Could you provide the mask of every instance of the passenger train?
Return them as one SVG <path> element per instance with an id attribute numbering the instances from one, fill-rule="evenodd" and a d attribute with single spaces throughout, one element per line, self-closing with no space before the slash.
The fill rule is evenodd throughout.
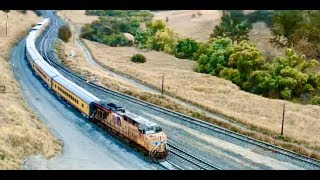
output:
<path id="1" fill-rule="evenodd" d="M 100 99 L 81 87 L 66 78 L 56 70 L 56 69 L 46 62 L 37 50 L 35 44 L 37 38 L 50 23 L 50 19 L 44 19 L 31 29 L 26 39 L 26 56 L 30 64 L 36 75 L 38 75 L 48 87 L 51 90 L 70 104 L 79 111 L 87 118 L 116 135 L 126 142 L 135 147 L 154 160 L 163 160 L 168 156 L 167 141 L 167 137 L 160 126 L 155 123 L 127 111 L 122 108 L 115 105 L 116 104 L 109 103 Z"/>

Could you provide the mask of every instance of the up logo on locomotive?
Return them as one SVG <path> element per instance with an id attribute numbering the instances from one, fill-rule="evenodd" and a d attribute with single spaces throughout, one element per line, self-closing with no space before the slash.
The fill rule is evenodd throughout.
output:
<path id="1" fill-rule="evenodd" d="M 112 115 L 114 124 L 119 125 L 117 126 L 121 126 L 121 121 L 120 116 L 115 113 L 112 112 Z"/>

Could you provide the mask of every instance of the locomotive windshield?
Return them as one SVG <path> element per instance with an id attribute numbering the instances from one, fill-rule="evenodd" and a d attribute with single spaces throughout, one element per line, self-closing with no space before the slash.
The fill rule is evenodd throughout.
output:
<path id="1" fill-rule="evenodd" d="M 155 126 L 155 132 L 158 133 L 162 131 L 162 128 L 159 126 Z"/>
<path id="2" fill-rule="evenodd" d="M 157 133 L 162 132 L 162 128 L 160 126 L 156 125 L 156 126 L 147 127 L 141 128 L 141 129 L 144 135 L 145 134 L 153 134 Z"/>

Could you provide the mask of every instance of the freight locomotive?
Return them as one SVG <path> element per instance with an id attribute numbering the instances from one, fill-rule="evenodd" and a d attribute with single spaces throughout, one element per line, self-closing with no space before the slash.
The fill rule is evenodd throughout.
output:
<path id="1" fill-rule="evenodd" d="M 113 103 L 109 103 L 100 99 L 81 87 L 66 78 L 61 74 L 52 66 L 46 62 L 37 50 L 35 46 L 35 42 L 37 38 L 50 23 L 50 19 L 44 19 L 31 29 L 26 39 L 26 56 L 30 64 L 36 75 L 40 77 L 49 89 L 70 104 L 76 109 L 81 112 L 83 116 L 96 123 L 119 137 L 126 142 L 142 151 L 146 155 L 155 160 L 162 160 L 166 158 L 168 154 L 167 143 L 167 137 L 160 126 L 153 122 L 129 112 L 122 108 L 117 106 Z"/>

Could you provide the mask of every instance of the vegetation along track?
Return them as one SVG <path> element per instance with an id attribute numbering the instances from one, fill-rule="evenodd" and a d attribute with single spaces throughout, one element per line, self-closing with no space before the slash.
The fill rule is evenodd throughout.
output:
<path id="1" fill-rule="evenodd" d="M 86 84 L 93 88 L 99 89 L 99 90 L 112 95 L 121 98 L 125 100 L 130 101 L 145 107 L 146 108 L 152 109 L 157 111 L 171 116 L 201 127 L 210 131 L 213 131 L 238 140 L 244 143 L 253 145 L 281 154 L 285 156 L 305 163 L 320 169 L 320 161 L 314 159 L 288 150 L 283 149 L 279 147 L 245 136 L 231 131 L 215 125 L 190 117 L 184 115 L 156 105 L 146 102 L 137 99 L 103 87 L 93 83 L 88 82 L 83 78 L 75 74 L 69 70 L 65 67 L 51 59 L 55 59 L 55 55 L 53 51 L 46 51 L 45 46 L 46 42 L 41 44 L 43 49 L 42 53 L 43 53 L 45 59 L 52 65 L 59 70 L 67 74 L 74 79 L 81 82 Z M 46 37 L 44 37 L 44 41 L 48 41 Z M 47 30 L 49 31 L 53 29 Z"/>

